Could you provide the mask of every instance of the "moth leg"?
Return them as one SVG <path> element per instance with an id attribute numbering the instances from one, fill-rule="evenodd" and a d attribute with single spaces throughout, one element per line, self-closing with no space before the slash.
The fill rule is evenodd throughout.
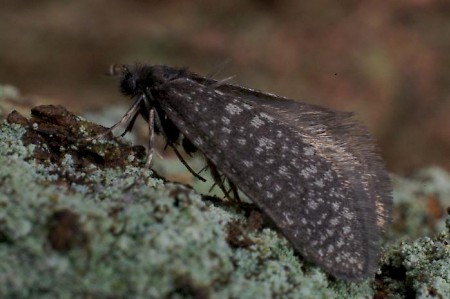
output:
<path id="1" fill-rule="evenodd" d="M 126 113 L 119 121 L 111 127 L 109 128 L 105 131 L 96 135 L 97 136 L 85 138 L 87 139 L 85 140 L 90 140 L 98 138 L 105 136 L 113 131 L 117 127 L 129 122 L 131 118 L 132 120 L 136 118 L 139 111 L 139 106 L 143 98 L 139 97 L 133 104 L 129 110 Z"/>
<path id="2" fill-rule="evenodd" d="M 212 170 L 211 172 L 212 176 L 213 176 L 214 182 L 208 191 L 209 192 L 210 192 L 217 186 L 222 185 L 223 187 L 219 187 L 224 194 L 226 195 L 227 193 L 224 187 L 224 179 L 218 173 L 218 177 L 216 177 L 213 173 L 212 175 Z"/>
<path id="3" fill-rule="evenodd" d="M 223 175 L 220 174 L 212 163 L 209 164 L 212 164 L 207 166 L 211 168 L 211 172 L 215 182 L 214 183 L 210 189 L 209 192 L 217 185 L 221 190 L 224 194 L 224 196 L 230 200 L 237 202 L 241 202 L 240 196 L 239 195 L 237 186 Z M 229 188 L 230 189 L 226 190 L 225 185 L 226 180 L 228 182 Z M 232 193 L 232 196 L 230 196 L 230 193 Z"/>
<path id="4" fill-rule="evenodd" d="M 133 104 L 132 106 L 120 120 L 106 131 L 106 132 L 100 134 L 100 136 L 103 136 L 113 131 L 117 127 L 129 122 L 129 121 L 137 116 L 139 110 L 139 106 L 141 102 L 144 99 L 141 97 L 139 97 Z"/>
<path id="5" fill-rule="evenodd" d="M 181 162 L 188 170 L 192 175 L 203 182 L 206 182 L 206 180 L 193 170 L 187 163 L 181 155 L 178 150 L 173 143 L 169 143 L 169 145 L 174 151 L 177 157 Z"/>
<path id="6" fill-rule="evenodd" d="M 204 171 L 208 170 L 209 166 L 207 163 L 199 172 L 200 173 Z"/>
<path id="7" fill-rule="evenodd" d="M 166 143 L 163 149 L 163 151 L 165 151 L 169 145 L 169 142 L 166 141 Z"/>
<path id="8" fill-rule="evenodd" d="M 153 156 L 153 154 L 155 154 L 161 159 L 163 159 L 162 155 L 154 148 L 155 125 L 155 120 L 157 117 L 155 116 L 155 112 L 154 108 L 149 108 L 148 121 L 148 154 L 146 159 L 145 168 L 149 169 Z M 131 126 L 132 127 L 135 120 L 138 115 L 137 113 L 136 115 L 129 124 L 127 128 Z"/>
<path id="9" fill-rule="evenodd" d="M 240 195 L 239 197 L 238 189 L 234 183 L 229 180 L 228 179 L 228 183 L 230 187 L 230 190 L 228 192 L 232 191 L 233 195 L 233 199 L 238 202 L 241 202 Z"/>
<path id="10" fill-rule="evenodd" d="M 153 157 L 154 137 L 154 109 L 150 108 L 148 112 L 148 152 L 145 165 L 145 168 L 149 169 Z"/>
<path id="11" fill-rule="evenodd" d="M 167 143 L 165 147 L 170 146 L 173 150 L 180 161 L 188 170 L 192 175 L 203 182 L 206 182 L 206 179 L 205 179 L 195 172 L 187 163 L 181 155 L 180 153 L 173 142 L 168 139 L 166 132 L 165 132 L 158 114 L 157 113 L 155 117 L 154 115 L 154 119 L 156 123 L 156 125 L 159 129 L 160 133 L 165 137 Z"/>
<path id="12" fill-rule="evenodd" d="M 130 122 L 128 124 L 126 128 L 122 134 L 119 136 L 124 137 L 129 131 L 130 133 L 132 129 L 139 114 L 137 113 L 135 113 L 132 118 Z"/>
<path id="13" fill-rule="evenodd" d="M 211 174 L 213 178 L 215 183 L 214 184 L 210 190 L 211 191 L 214 186 L 217 185 L 221 190 L 224 193 L 225 197 L 229 198 L 228 193 L 225 187 L 224 182 L 221 175 L 215 166 L 212 162 L 208 160 L 207 162 L 211 172 Z"/>

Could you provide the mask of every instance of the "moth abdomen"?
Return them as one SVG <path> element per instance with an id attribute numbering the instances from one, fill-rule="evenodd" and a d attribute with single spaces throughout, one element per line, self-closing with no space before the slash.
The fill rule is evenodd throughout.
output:
<path id="1" fill-rule="evenodd" d="M 230 84 L 218 84 L 213 80 L 190 73 L 186 70 L 160 66 L 142 66 L 133 68 L 124 67 L 121 84 L 130 96 L 136 97 L 144 114 L 155 111 L 155 121 L 170 143 L 183 134 L 182 146 L 188 153 L 195 149 L 201 152 L 212 165 L 218 179 L 223 175 L 237 188 L 247 195 L 261 210 L 269 216 L 291 243 L 296 250 L 337 277 L 353 280 L 360 280 L 372 276 L 376 268 L 381 234 L 389 221 L 392 207 L 388 176 L 365 127 L 356 122 L 349 114 L 299 102 Z"/>

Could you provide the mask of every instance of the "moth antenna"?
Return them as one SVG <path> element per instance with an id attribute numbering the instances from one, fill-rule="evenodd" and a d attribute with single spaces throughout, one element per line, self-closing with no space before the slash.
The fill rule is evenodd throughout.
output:
<path id="1" fill-rule="evenodd" d="M 219 64 L 214 71 L 206 75 L 206 78 L 213 79 L 221 72 L 231 63 L 232 59 L 230 57 Z"/>
<path id="2" fill-rule="evenodd" d="M 226 84 L 235 78 L 234 74 L 233 76 L 230 76 L 219 81 L 217 81 L 214 83 L 208 86 L 208 88 L 213 89 L 225 84 Z"/>

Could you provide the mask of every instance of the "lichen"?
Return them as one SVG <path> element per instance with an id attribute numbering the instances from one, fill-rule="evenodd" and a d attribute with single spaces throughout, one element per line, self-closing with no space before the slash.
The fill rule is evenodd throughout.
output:
<path id="1" fill-rule="evenodd" d="M 394 222 L 393 231 L 387 241 L 376 279 L 357 284 L 334 279 L 316 266 L 303 260 L 280 234 L 266 221 L 250 229 L 248 209 L 207 196 L 202 196 L 188 186 L 165 181 L 142 167 L 142 158 L 138 154 L 130 165 L 131 147 L 110 138 L 107 143 L 115 157 L 124 157 L 124 165 L 117 165 L 112 158 L 109 163 L 80 163 L 80 146 L 59 152 L 59 147 L 49 145 L 47 140 L 24 145 L 24 138 L 33 128 L 5 122 L 0 127 L 0 280 L 0 298 L 370 298 L 375 295 L 401 298 L 410 293 L 423 298 L 436 294 L 449 296 L 449 219 L 441 234 L 401 241 L 394 238 L 419 226 L 411 224 L 400 225 Z M 428 180 L 427 188 L 443 205 L 448 195 L 445 190 L 450 184 L 445 172 L 440 172 L 439 179 Z M 412 204 L 414 197 L 396 192 L 396 203 Z M 58 152 L 58 159 L 42 159 L 44 151 Z M 418 187 L 414 180 L 402 180 L 396 182 L 396 190 L 403 183 Z M 88 122 L 83 122 L 83 132 L 90 134 Z M 417 220 L 401 218 L 413 223 Z M 425 191 L 412 194 L 429 194 Z M 63 143 L 65 149 L 71 148 Z"/>

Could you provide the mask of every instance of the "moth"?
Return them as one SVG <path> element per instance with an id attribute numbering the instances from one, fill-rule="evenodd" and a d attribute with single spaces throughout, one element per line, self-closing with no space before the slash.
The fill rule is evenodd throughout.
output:
<path id="1" fill-rule="evenodd" d="M 108 132 L 122 125 L 127 125 L 123 135 L 131 130 L 137 117 L 141 115 L 147 123 L 149 128 L 147 168 L 152 160 L 154 134 L 161 134 L 186 166 L 197 178 L 202 179 L 183 159 L 176 146 L 180 145 L 188 153 L 199 151 L 204 155 L 215 180 L 224 189 L 223 176 L 227 179 L 234 194 L 239 190 L 245 194 L 271 219 L 293 247 L 307 259 L 317 264 L 335 277 L 351 281 L 359 281 L 373 276 L 377 267 L 381 236 L 390 221 L 392 207 L 390 182 L 382 160 L 366 127 L 355 120 L 351 113 L 337 111 L 289 99 L 272 94 L 200 76 L 186 69 L 159 65 L 123 65 L 113 67 L 113 74 L 119 78 L 121 92 L 135 101 L 120 121 L 110 128 Z"/>

